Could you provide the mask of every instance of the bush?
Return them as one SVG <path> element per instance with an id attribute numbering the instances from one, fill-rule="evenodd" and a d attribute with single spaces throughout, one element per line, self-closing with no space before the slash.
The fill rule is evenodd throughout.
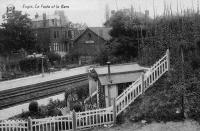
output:
<path id="1" fill-rule="evenodd" d="M 78 88 L 77 87 L 68 89 L 65 91 L 65 101 L 67 101 L 69 95 L 71 95 L 75 97 L 75 96 L 79 97 L 77 98 L 79 102 L 83 103 L 85 99 L 89 96 L 89 87 L 87 86 L 83 86 Z"/>
<path id="2" fill-rule="evenodd" d="M 81 112 L 82 110 L 82 105 L 78 102 L 77 102 L 73 104 L 73 108 L 75 111 L 76 112 Z"/>
<path id="3" fill-rule="evenodd" d="M 125 122 L 125 117 L 123 112 L 116 117 L 116 122 L 117 124 L 121 124 Z"/>
<path id="4" fill-rule="evenodd" d="M 29 105 L 29 111 L 32 112 L 37 113 L 39 111 L 38 102 L 36 101 L 32 101 Z"/>
<path id="5" fill-rule="evenodd" d="M 61 56 L 58 54 L 51 52 L 47 54 L 47 56 L 49 60 L 49 61 L 51 64 L 52 65 L 56 66 L 58 65 L 55 65 L 59 63 L 60 65 L 61 60 Z"/>
<path id="6" fill-rule="evenodd" d="M 56 100 L 50 99 L 48 104 L 47 107 L 47 115 L 50 116 L 56 116 L 61 115 L 61 111 L 59 110 L 58 109 L 58 108 L 63 107 L 64 107 L 65 104 L 64 101 L 60 101 L 59 99 Z"/>
<path id="7" fill-rule="evenodd" d="M 22 60 L 18 63 L 20 64 L 20 69 L 25 72 L 30 73 L 30 72 L 34 72 L 33 74 L 37 72 L 41 72 L 42 70 L 42 59 L 40 58 L 27 58 Z M 43 64 L 44 70 L 47 70 L 48 66 L 47 68 L 47 61 L 46 57 L 43 61 Z"/>

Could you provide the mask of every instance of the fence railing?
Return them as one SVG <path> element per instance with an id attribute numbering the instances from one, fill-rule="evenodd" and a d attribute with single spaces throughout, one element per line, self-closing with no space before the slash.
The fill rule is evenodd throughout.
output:
<path id="1" fill-rule="evenodd" d="M 30 119 L 30 131 L 64 131 L 73 130 L 73 120 L 72 115 L 68 114 L 70 115 L 62 116 L 52 117 L 41 119 Z"/>
<path id="2" fill-rule="evenodd" d="M 0 131 L 28 131 L 28 121 L 20 120 L 3 120 L 1 121 L 0 119 Z"/>
<path id="3" fill-rule="evenodd" d="M 140 77 L 132 84 L 120 95 L 116 98 L 116 108 L 117 115 L 121 113 L 124 109 L 128 107 L 130 103 L 131 103 L 140 95 L 148 88 L 158 80 L 165 72 L 169 70 L 169 50 L 167 50 L 166 54 L 158 61 L 144 74 Z"/>
<path id="4" fill-rule="evenodd" d="M 114 121 L 114 117 L 113 110 L 110 106 L 109 108 L 99 109 L 95 110 L 91 110 L 83 112 L 76 113 L 76 128 L 79 129 L 85 129 L 97 126 L 101 126 L 107 124 L 112 124 Z"/>
<path id="5" fill-rule="evenodd" d="M 169 70 L 169 50 L 167 50 L 166 54 L 158 61 L 144 74 L 140 77 L 134 82 L 120 95 L 113 101 L 113 105 L 107 108 L 101 109 L 91 110 L 77 113 L 73 111 L 73 112 L 67 115 L 63 116 L 52 117 L 40 119 L 28 119 L 28 121 L 18 120 L 4 120 L 0 121 L 0 131 L 67 131 L 74 130 L 72 131 L 87 129 L 92 127 L 101 126 L 107 124 L 112 124 L 116 122 L 116 116 L 118 115 L 132 103 L 138 96 L 144 92 L 162 76 L 165 72 Z"/>

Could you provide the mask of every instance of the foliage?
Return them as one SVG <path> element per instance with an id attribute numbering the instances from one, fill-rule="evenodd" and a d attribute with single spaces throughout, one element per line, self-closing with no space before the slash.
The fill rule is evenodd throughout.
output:
<path id="1" fill-rule="evenodd" d="M 159 80 L 150 90 L 151 93 L 145 93 L 140 102 L 139 106 L 141 113 L 137 112 L 141 118 L 153 118 L 156 120 L 165 120 L 163 121 L 179 119 L 183 116 L 181 116 L 176 114 L 175 111 L 177 108 L 181 110 L 181 113 L 185 113 L 187 117 L 198 119 L 199 107 L 200 105 L 198 100 L 200 91 L 198 90 L 200 78 L 199 73 L 200 66 L 198 45 L 200 36 L 196 35 L 200 33 L 199 19 L 200 17 L 198 14 L 193 14 L 191 15 L 163 17 L 154 20 L 154 24 L 148 25 L 147 35 L 140 44 L 142 46 L 140 63 L 144 65 L 151 65 L 162 56 L 167 49 L 170 49 L 170 70 L 167 77 L 164 78 L 170 80 L 163 84 L 161 83 L 167 80 Z"/>
<path id="2" fill-rule="evenodd" d="M 46 105 L 44 105 L 38 106 L 38 103 L 35 101 L 31 102 L 29 105 L 29 108 L 30 106 L 31 104 L 32 108 L 31 106 L 32 109 L 28 111 L 23 111 L 22 113 L 8 119 L 28 119 L 30 117 L 33 119 L 43 118 L 53 116 L 58 116 L 62 115 L 60 110 L 57 108 L 63 107 L 65 106 L 65 102 L 63 101 L 58 100 L 54 100 L 50 99 L 48 104 Z M 34 111 L 30 111 L 32 110 Z"/>
<path id="3" fill-rule="evenodd" d="M 75 112 L 79 112 L 83 111 L 83 108 L 81 104 L 79 103 L 81 102 L 77 102 L 73 104 L 73 109 Z"/>
<path id="4" fill-rule="evenodd" d="M 176 113 L 177 108 L 186 113 L 188 117 L 197 119 L 200 105 L 198 100 L 200 95 L 200 90 L 198 90 L 200 79 L 199 71 L 200 69 L 200 40 L 199 36 L 200 32 L 200 16 L 198 13 L 179 15 L 164 16 L 156 18 L 151 22 L 139 19 L 137 17 L 132 19 L 131 15 L 123 11 L 119 11 L 113 15 L 108 23 L 113 28 L 110 33 L 113 38 L 109 48 L 107 46 L 104 52 L 110 52 L 106 56 L 100 57 L 101 61 L 104 58 L 111 57 L 108 59 L 123 62 L 127 62 L 138 56 L 139 63 L 146 66 L 151 66 L 165 53 L 167 49 L 170 49 L 170 70 L 168 74 L 158 81 L 145 94 L 132 104 L 128 114 L 133 114 L 133 118 L 144 119 L 152 119 L 160 121 L 164 121 L 182 119 L 181 115 Z M 184 101 L 182 102 L 183 97 Z"/>
<path id="5" fill-rule="evenodd" d="M 62 115 L 60 110 L 57 109 L 60 107 L 64 107 L 64 102 L 59 100 L 54 100 L 50 99 L 48 105 L 46 106 L 47 110 L 46 108 L 47 114 L 47 116 L 55 116 Z"/>
<path id="6" fill-rule="evenodd" d="M 29 111 L 33 113 L 37 113 L 39 111 L 38 102 L 36 101 L 32 101 L 29 105 Z"/>
<path id="7" fill-rule="evenodd" d="M 69 52 L 69 54 L 65 55 L 65 61 L 69 64 L 71 64 L 78 63 L 78 59 L 80 55 L 75 51 L 76 52 Z"/>
<path id="8" fill-rule="evenodd" d="M 105 48 L 103 48 L 103 50 L 102 48 L 98 54 L 96 54 L 94 61 L 95 63 L 99 63 L 101 65 L 106 65 L 106 63 L 108 60 L 108 58 L 109 54 L 107 49 Z"/>
<path id="9" fill-rule="evenodd" d="M 26 73 L 34 72 L 32 73 L 42 72 L 42 58 L 28 58 L 21 60 L 19 63 L 21 71 L 28 72 Z M 47 70 L 48 66 L 47 63 L 47 59 L 43 59 L 43 63 L 44 71 Z"/>
<path id="10" fill-rule="evenodd" d="M 143 17 L 139 17 L 137 16 L 133 17 L 133 14 L 129 13 L 132 11 L 128 10 L 119 10 L 107 21 L 106 21 L 105 25 L 108 26 L 112 27 L 110 34 L 112 36 L 112 40 L 108 42 L 105 48 L 98 54 L 96 58 L 96 62 L 98 62 L 101 64 L 106 64 L 104 63 L 108 60 L 113 62 L 111 63 L 120 63 L 132 61 L 135 61 L 138 55 L 139 47 L 138 43 L 140 38 L 145 36 L 146 30 L 145 26 L 140 26 L 144 23 L 144 19 L 148 19 L 148 22 L 150 19 L 144 16 Z"/>
<path id="11" fill-rule="evenodd" d="M 49 60 L 50 64 L 55 66 L 55 62 L 60 63 L 61 61 L 61 56 L 58 54 L 51 52 L 50 51 L 47 55 L 47 56 Z"/>
<path id="12" fill-rule="evenodd" d="M 75 88 L 77 87 L 68 89 L 65 92 L 65 100 L 66 102 L 69 101 L 71 111 L 72 110 L 74 109 L 76 112 L 76 110 L 79 111 L 84 110 L 83 103 L 84 105 L 84 100 L 88 97 L 89 93 L 89 88 L 85 86 L 77 88 Z"/>
<path id="13" fill-rule="evenodd" d="M 33 52 L 33 51 L 35 48 L 35 37 L 31 29 L 31 21 L 28 17 L 28 14 L 22 14 L 22 12 L 20 11 L 14 11 L 12 15 L 8 15 L 10 16 L 6 19 L 4 18 L 5 23 L 2 24 L 2 29 L 1 29 L 4 35 L 3 38 L 4 36 L 3 42 L 0 43 L 1 45 L 2 50 L 3 48 L 4 53 L 9 54 L 12 52 L 10 51 L 16 51 L 22 49 L 22 48 L 29 52 Z"/>
<path id="14" fill-rule="evenodd" d="M 126 36 L 122 36 L 120 37 L 115 41 L 117 42 L 113 42 L 112 47 L 112 55 L 116 57 L 121 61 L 126 62 L 130 62 L 128 61 L 133 60 L 133 58 L 137 57 L 138 53 L 138 48 L 137 41 L 133 38 Z"/>
<path id="15" fill-rule="evenodd" d="M 124 114 L 123 112 L 119 114 L 116 118 L 116 122 L 117 124 L 121 124 L 125 122 L 125 112 Z"/>
<path id="16" fill-rule="evenodd" d="M 132 114 L 127 116 L 130 119 L 135 121 L 142 120 L 146 120 L 150 122 L 155 120 L 158 121 L 165 121 L 178 120 L 182 119 L 180 113 L 175 112 L 179 109 L 181 102 L 179 101 L 181 101 L 180 97 L 177 93 L 175 89 L 176 88 L 171 88 L 169 87 L 173 84 L 172 83 L 168 81 L 167 77 L 169 76 L 167 75 L 165 75 L 151 87 L 141 96 L 134 102 L 130 105 L 130 108 L 126 114 Z"/>

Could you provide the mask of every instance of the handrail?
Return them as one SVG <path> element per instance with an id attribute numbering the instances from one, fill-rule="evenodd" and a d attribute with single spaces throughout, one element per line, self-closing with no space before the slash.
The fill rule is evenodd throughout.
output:
<path id="1" fill-rule="evenodd" d="M 130 85 L 129 86 L 128 88 L 123 91 L 124 92 L 120 94 L 116 99 L 117 102 L 121 97 L 122 97 L 130 90 L 131 90 L 133 86 L 139 82 L 141 80 L 139 76 L 139 78 L 137 80 Z"/>
<path id="2" fill-rule="evenodd" d="M 97 89 L 96 91 L 92 93 L 93 94 L 89 96 L 84 100 L 84 104 L 85 103 L 91 98 L 98 93 Z"/>
<path id="3" fill-rule="evenodd" d="M 145 71 L 144 78 L 140 77 L 134 82 L 121 94 L 116 98 L 117 114 L 117 115 L 121 112 L 133 101 L 148 88 L 149 88 L 149 86 L 156 82 L 168 69 L 169 59 L 169 50 L 167 50 L 164 56 L 156 62 L 155 63 L 146 73 Z"/>

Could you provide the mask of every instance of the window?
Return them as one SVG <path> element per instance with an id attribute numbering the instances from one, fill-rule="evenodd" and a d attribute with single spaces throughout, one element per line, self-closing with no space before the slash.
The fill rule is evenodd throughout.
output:
<path id="1" fill-rule="evenodd" d="M 54 38 L 59 38 L 59 31 L 54 31 Z"/>
<path id="2" fill-rule="evenodd" d="M 58 45 L 56 42 L 56 51 L 58 51 L 59 50 Z"/>
<path id="3" fill-rule="evenodd" d="M 44 20 L 43 25 L 43 27 L 46 27 L 46 20 Z"/>
<path id="4" fill-rule="evenodd" d="M 53 18 L 52 21 L 53 26 L 55 23 Z"/>
<path id="5" fill-rule="evenodd" d="M 56 38 L 56 31 L 54 31 L 54 38 Z"/>
<path id="6" fill-rule="evenodd" d="M 52 51 L 51 45 L 49 45 L 49 51 Z"/>
<path id="7" fill-rule="evenodd" d="M 91 39 L 92 35 L 91 37 L 91 33 L 88 33 L 88 39 Z"/>
<path id="8" fill-rule="evenodd" d="M 59 31 L 57 31 L 57 38 L 59 38 Z"/>
<path id="9" fill-rule="evenodd" d="M 57 19 L 55 19 L 55 26 L 57 26 Z"/>
<path id="10" fill-rule="evenodd" d="M 68 53 L 69 48 L 68 50 L 69 46 L 68 48 L 69 44 L 66 42 L 65 46 L 66 44 L 66 50 Z"/>
<path id="11" fill-rule="evenodd" d="M 67 31 L 65 31 L 65 38 L 67 38 Z"/>
<path id="12" fill-rule="evenodd" d="M 70 29 L 68 32 L 68 38 L 71 39 L 72 39 L 72 34 Z"/>
<path id="13" fill-rule="evenodd" d="M 59 51 L 59 44 L 57 43 L 53 43 L 53 50 L 55 51 Z"/>

